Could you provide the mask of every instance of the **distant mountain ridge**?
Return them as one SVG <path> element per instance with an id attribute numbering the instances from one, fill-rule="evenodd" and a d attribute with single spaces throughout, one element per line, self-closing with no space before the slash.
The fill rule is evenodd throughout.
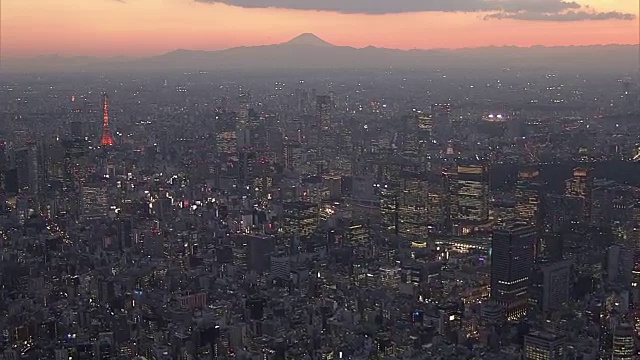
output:
<path id="1" fill-rule="evenodd" d="M 199 71 L 297 69 L 301 70 L 322 69 L 382 69 L 477 68 L 526 67 L 586 70 L 600 69 L 604 70 L 637 71 L 640 62 L 637 45 L 604 45 L 553 47 L 537 46 L 526 48 L 512 46 L 457 49 L 409 50 L 388 49 L 371 46 L 360 48 L 334 45 L 310 33 L 305 33 L 281 44 L 233 48 L 213 51 L 178 49 L 161 55 L 135 59 L 121 57 L 108 59 L 83 56 L 79 57 L 43 56 L 27 59 L 3 60 L 0 66 L 0 72 L 29 72 L 154 71 Z"/>
<path id="2" fill-rule="evenodd" d="M 314 34 L 310 33 L 304 33 L 282 44 L 289 45 L 296 45 L 313 46 L 331 47 L 336 46 L 320 38 Z"/>

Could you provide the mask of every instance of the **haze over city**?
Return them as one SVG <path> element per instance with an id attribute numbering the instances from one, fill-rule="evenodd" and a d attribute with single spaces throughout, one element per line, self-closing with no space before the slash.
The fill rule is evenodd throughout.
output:
<path id="1" fill-rule="evenodd" d="M 640 54 L 638 0 L 65 0 L 0 0 L 0 360 L 640 360 Z"/>

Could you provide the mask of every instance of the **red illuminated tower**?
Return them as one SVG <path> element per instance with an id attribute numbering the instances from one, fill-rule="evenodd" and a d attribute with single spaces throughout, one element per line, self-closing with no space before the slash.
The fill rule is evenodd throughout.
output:
<path id="1" fill-rule="evenodd" d="M 108 97 L 105 92 L 103 95 L 103 131 L 101 139 L 101 146 L 110 146 L 114 145 L 114 141 L 111 133 L 109 128 L 108 101 Z"/>

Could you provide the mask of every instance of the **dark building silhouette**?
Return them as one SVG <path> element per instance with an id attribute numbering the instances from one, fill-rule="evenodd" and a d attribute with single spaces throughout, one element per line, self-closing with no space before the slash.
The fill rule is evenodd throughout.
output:
<path id="1" fill-rule="evenodd" d="M 534 246 L 536 239 L 536 229 L 523 223 L 516 223 L 494 231 L 492 242 L 491 269 L 491 298 L 506 309 L 507 319 L 517 319 L 525 315 L 528 307 L 528 293 L 531 280 L 534 258 Z"/>

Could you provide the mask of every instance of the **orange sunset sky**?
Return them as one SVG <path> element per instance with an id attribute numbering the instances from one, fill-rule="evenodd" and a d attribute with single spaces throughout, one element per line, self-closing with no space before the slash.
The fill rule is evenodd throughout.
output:
<path id="1" fill-rule="evenodd" d="M 1 0 L 1 48 L 3 58 L 55 54 L 70 56 L 81 55 L 104 56 L 141 56 L 158 54 L 176 49 L 213 50 L 232 47 L 279 43 L 305 32 L 311 32 L 334 44 L 361 47 L 370 45 L 393 48 L 455 48 L 494 45 L 516 45 L 520 46 L 543 45 L 634 44 L 639 43 L 638 0 L 577 0 L 580 11 L 604 13 L 615 12 L 627 14 L 625 19 L 584 20 L 578 21 L 487 19 L 487 12 L 417 12 L 381 14 L 341 13 L 328 11 L 298 10 L 275 8 L 247 8 L 187 0 Z M 481 1 L 563 1 L 559 0 L 476 0 Z M 319 3 L 323 0 L 299 0 Z"/>

